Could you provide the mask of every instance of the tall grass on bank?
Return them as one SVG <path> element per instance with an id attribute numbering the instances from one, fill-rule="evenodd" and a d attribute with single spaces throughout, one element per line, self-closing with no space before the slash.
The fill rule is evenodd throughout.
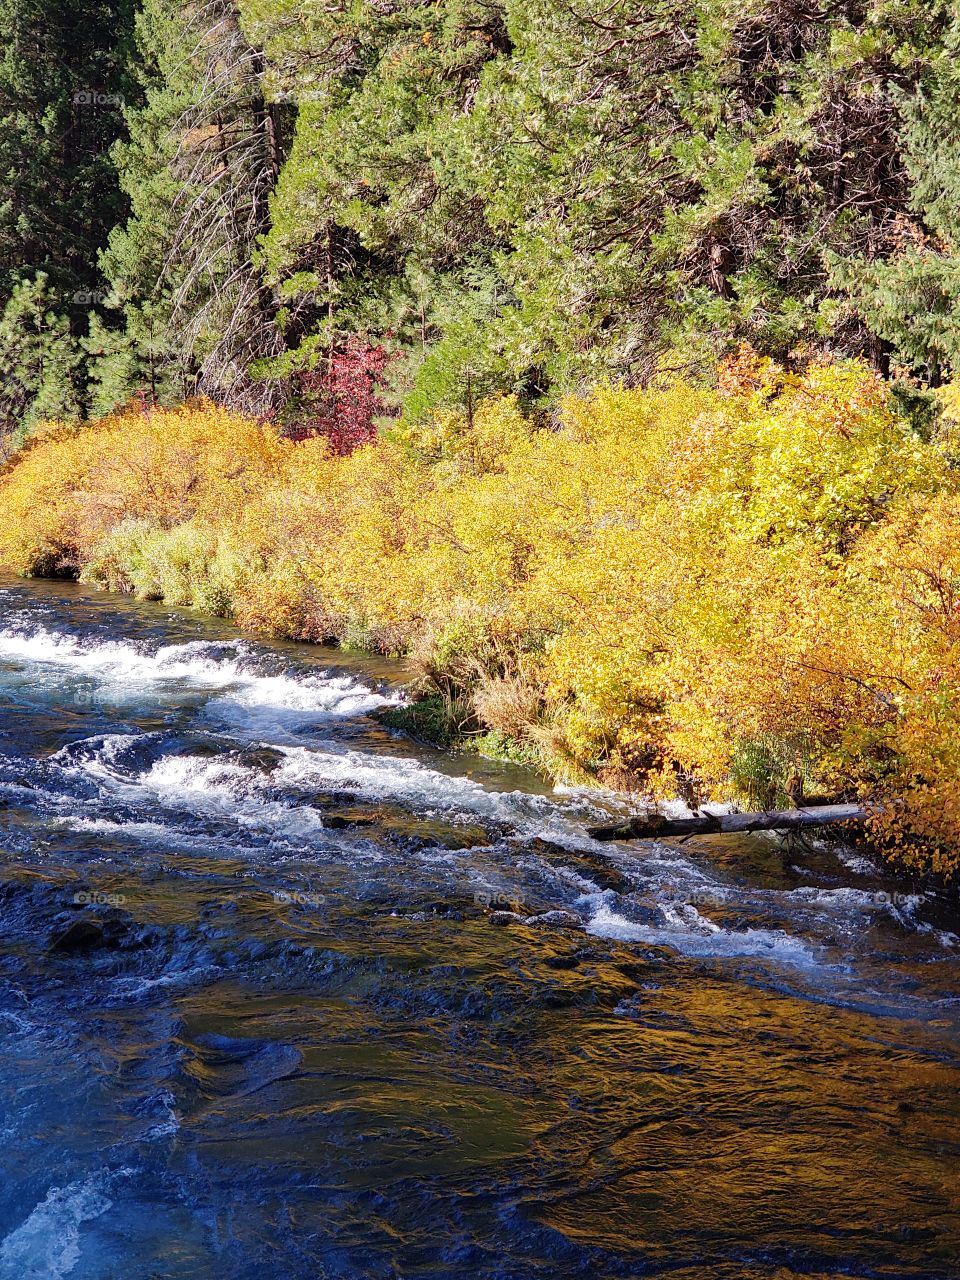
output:
<path id="1" fill-rule="evenodd" d="M 601 390 L 566 403 L 559 426 L 535 430 L 509 398 L 487 401 L 468 422 L 451 415 L 405 428 L 347 457 L 332 456 L 320 438 L 292 444 L 265 426 L 202 402 L 170 411 L 130 412 L 81 427 L 48 426 L 0 478 L 0 561 L 25 574 L 72 574 L 114 590 L 203 608 L 265 633 L 410 654 L 438 718 L 534 757 L 558 777 L 587 778 L 695 801 L 735 794 L 758 806 L 777 802 L 791 774 L 822 795 L 868 797 L 883 806 L 874 835 L 890 852 L 911 865 L 948 873 L 960 866 L 960 495 L 948 441 L 923 441 L 899 418 L 885 383 L 856 361 L 815 365 L 801 378 L 745 353 L 724 367 L 713 391 L 673 381 L 642 390 Z"/>

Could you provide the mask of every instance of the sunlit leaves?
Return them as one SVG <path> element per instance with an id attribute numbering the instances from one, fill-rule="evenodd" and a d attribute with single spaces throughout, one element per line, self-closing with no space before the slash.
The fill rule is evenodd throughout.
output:
<path id="1" fill-rule="evenodd" d="M 820 363 L 795 376 L 745 350 L 721 369 L 714 391 L 664 379 L 645 390 L 602 389 L 567 401 L 552 426 L 536 428 L 509 397 L 400 424 L 387 436 L 338 457 L 324 435 L 293 444 L 270 428 L 201 403 L 173 412 L 134 412 L 84 428 L 50 428 L 9 472 L 0 491 L 0 559 L 23 571 L 81 570 L 90 581 L 233 615 L 243 626 L 309 640 L 331 638 L 414 655 L 415 668 L 464 723 L 516 739 L 558 776 L 588 777 L 699 802 L 709 796 L 776 804 L 791 773 L 803 776 L 809 793 L 866 798 L 876 804 L 876 841 L 907 862 L 947 870 L 960 846 L 957 743 L 960 739 L 960 493 L 942 444 L 921 441 L 896 413 L 887 387 L 860 362 Z"/>

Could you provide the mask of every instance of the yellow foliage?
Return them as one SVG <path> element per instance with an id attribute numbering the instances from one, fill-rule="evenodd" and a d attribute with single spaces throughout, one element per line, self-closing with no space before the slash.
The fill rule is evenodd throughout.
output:
<path id="1" fill-rule="evenodd" d="M 214 527 L 227 526 L 264 486 L 280 474 L 287 447 L 270 428 L 234 415 L 205 401 L 166 412 L 117 414 L 89 426 L 42 434 L 15 463 L 4 485 L 4 511 L 9 522 L 0 539 L 0 554 L 5 563 L 23 572 L 80 568 L 103 537 L 126 520 L 142 520 L 164 529 L 196 518 Z"/>
<path id="2" fill-rule="evenodd" d="M 102 584 L 234 616 L 240 625 L 279 635 L 340 641 L 415 653 L 418 667 L 450 706 L 471 706 L 475 725 L 534 745 L 552 771 L 703 799 L 737 793 L 757 804 L 782 801 L 785 778 L 800 771 L 810 790 L 877 801 L 876 839 L 901 859 L 947 872 L 960 862 L 960 723 L 960 495 L 946 455 L 908 430 L 881 379 L 858 362 L 820 363 L 795 376 L 745 350 L 721 369 L 715 391 L 662 380 L 646 390 L 604 389 L 567 401 L 554 425 L 535 431 L 510 397 L 484 402 L 468 420 L 453 414 L 396 429 L 390 437 L 341 459 L 319 439 L 291 445 L 270 429 L 208 404 L 110 418 L 83 428 L 52 428 L 8 469 L 0 487 L 0 560 L 23 572 L 75 571 Z"/>

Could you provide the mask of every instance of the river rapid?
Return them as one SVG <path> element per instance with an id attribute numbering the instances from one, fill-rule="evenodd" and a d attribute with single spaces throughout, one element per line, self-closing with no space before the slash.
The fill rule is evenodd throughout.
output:
<path id="1" fill-rule="evenodd" d="M 952 903 L 887 879 L 861 855 L 759 836 L 598 846 L 583 829 L 619 808 L 598 792 L 551 790 L 528 772 L 436 753 L 382 727 L 373 713 L 399 696 L 403 668 L 305 646 L 262 643 L 186 612 L 110 599 L 69 584 L 0 579 L 0 1278 L 307 1280 L 667 1276 L 675 1280 L 793 1280 L 798 1277 L 958 1277 L 960 1269 L 960 924 Z"/>

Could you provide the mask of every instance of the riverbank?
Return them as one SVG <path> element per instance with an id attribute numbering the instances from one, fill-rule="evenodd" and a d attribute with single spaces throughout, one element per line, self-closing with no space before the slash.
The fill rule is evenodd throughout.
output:
<path id="1" fill-rule="evenodd" d="M 0 561 L 19 573 L 71 575 L 103 587 L 223 615 L 252 632 L 407 656 L 420 695 L 421 735 L 448 742 L 469 737 L 566 780 L 591 782 L 694 803 L 733 796 L 758 809 L 778 804 L 789 792 L 889 802 L 871 835 L 888 855 L 914 869 L 950 875 L 960 848 L 960 503 L 950 435 L 922 440 L 898 414 L 889 387 L 857 362 L 816 365 L 799 378 L 746 354 L 724 367 L 713 390 L 674 381 L 643 391 L 605 391 L 567 402 L 557 422 L 532 424 L 509 398 L 483 403 L 468 422 L 452 415 L 401 427 L 347 457 L 333 456 L 321 438 L 291 444 L 266 426 L 207 404 L 121 415 L 79 428 L 47 427 L 0 477 Z"/>

